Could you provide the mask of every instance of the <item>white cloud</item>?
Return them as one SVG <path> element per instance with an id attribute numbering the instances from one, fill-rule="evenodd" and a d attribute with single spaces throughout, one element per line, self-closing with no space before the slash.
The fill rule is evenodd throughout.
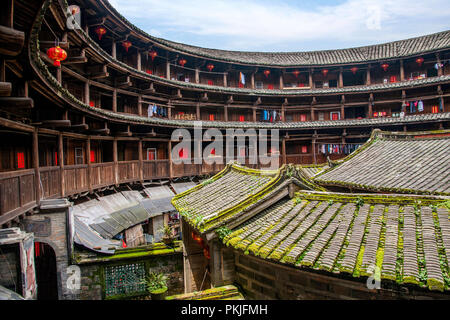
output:
<path id="1" fill-rule="evenodd" d="M 222 49 L 275 51 L 279 48 L 287 48 L 294 51 L 299 50 L 330 49 L 338 47 L 364 45 L 402 39 L 448 29 L 450 10 L 447 0 L 430 0 L 426 1 L 410 0 L 348 0 L 341 4 L 316 6 L 315 11 L 285 2 L 273 2 L 250 0 L 198 0 L 194 1 L 170 0 L 110 0 L 116 9 L 141 28 L 154 35 L 194 45 L 207 46 L 200 40 L 214 37 L 220 39 L 220 43 L 208 42 L 209 46 Z M 195 39 L 194 43 L 188 40 Z"/>

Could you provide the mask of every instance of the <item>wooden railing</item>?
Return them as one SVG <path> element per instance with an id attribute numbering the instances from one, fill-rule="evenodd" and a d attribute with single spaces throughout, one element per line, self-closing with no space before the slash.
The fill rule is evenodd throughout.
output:
<path id="1" fill-rule="evenodd" d="M 53 198 L 61 196 L 61 170 L 59 166 L 57 167 L 44 167 L 39 169 L 40 173 L 40 178 L 42 197 L 45 198 Z"/>
<path id="2" fill-rule="evenodd" d="M 28 169 L 17 171 L 0 173 L 0 226 L 16 216 L 18 211 L 24 212 L 32 208 L 36 205 L 36 194 L 35 173 L 35 169 Z"/>
<path id="3" fill-rule="evenodd" d="M 88 179 L 88 165 L 72 165 L 70 166 L 65 166 L 63 171 L 64 177 L 65 195 L 69 195 L 81 192 L 87 191 L 89 190 Z"/>
<path id="4" fill-rule="evenodd" d="M 140 174 L 139 161 L 120 161 L 122 162 L 118 162 L 118 178 L 121 183 L 136 181 L 140 180 Z"/>
<path id="5" fill-rule="evenodd" d="M 95 163 L 90 165 L 90 179 L 91 189 L 95 189 L 115 184 L 115 167 L 113 162 L 108 163 Z"/>
<path id="6" fill-rule="evenodd" d="M 311 154 L 289 154 L 291 155 L 286 155 L 286 163 L 289 164 L 296 164 L 300 165 L 305 164 L 303 165 L 315 163 L 314 162 L 314 156 Z"/>
<path id="7" fill-rule="evenodd" d="M 150 161 L 143 161 L 143 179 L 146 180 L 164 178 L 168 178 L 170 175 L 170 165 L 169 160 L 152 160 Z"/>

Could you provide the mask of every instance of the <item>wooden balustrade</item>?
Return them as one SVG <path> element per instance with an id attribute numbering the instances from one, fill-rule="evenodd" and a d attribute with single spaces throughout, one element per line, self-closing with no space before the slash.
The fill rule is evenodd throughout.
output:
<path id="1" fill-rule="evenodd" d="M 139 180 L 140 166 L 138 159 L 137 161 L 124 161 L 118 162 L 118 172 L 119 182 L 122 183 L 137 181 Z"/>
<path id="2" fill-rule="evenodd" d="M 314 163 L 314 159 L 313 155 L 309 154 L 289 154 L 291 155 L 286 155 L 286 163 L 289 164 L 294 164 L 301 165 L 312 164 Z"/>
<path id="3" fill-rule="evenodd" d="M 63 171 L 65 184 L 65 195 L 69 195 L 74 194 L 81 192 L 88 191 L 89 187 L 88 182 L 88 165 L 74 165 L 70 166 L 65 166 Z"/>
<path id="4" fill-rule="evenodd" d="M 114 162 L 108 163 L 94 163 L 90 165 L 90 174 L 91 188 L 94 189 L 112 185 L 115 183 L 115 173 Z"/>
<path id="5" fill-rule="evenodd" d="M 35 187 L 35 169 L 27 169 L 29 170 L 24 170 L 0 173 L 0 226 L 14 218 L 21 213 L 31 209 L 37 205 Z"/>
<path id="6" fill-rule="evenodd" d="M 143 176 L 144 180 L 158 179 L 163 178 L 168 178 L 170 175 L 170 164 L 169 160 L 153 160 L 149 161 L 143 161 Z"/>
<path id="7" fill-rule="evenodd" d="M 60 181 L 61 177 L 61 172 L 60 167 L 43 167 L 39 169 L 40 173 L 40 183 L 42 191 L 42 198 L 55 198 L 61 196 L 61 185 Z"/>

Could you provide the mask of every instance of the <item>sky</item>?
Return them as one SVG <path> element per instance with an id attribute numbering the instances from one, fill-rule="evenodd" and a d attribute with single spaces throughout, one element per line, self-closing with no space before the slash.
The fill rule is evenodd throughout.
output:
<path id="1" fill-rule="evenodd" d="M 444 0 L 303 0 L 198 0 L 194 1 L 184 0 L 109 0 L 112 5 L 132 23 L 153 36 L 202 47 L 229 50 L 275 52 L 325 50 L 362 46 L 399 40 L 444 31 L 450 29 L 450 0 Z"/>

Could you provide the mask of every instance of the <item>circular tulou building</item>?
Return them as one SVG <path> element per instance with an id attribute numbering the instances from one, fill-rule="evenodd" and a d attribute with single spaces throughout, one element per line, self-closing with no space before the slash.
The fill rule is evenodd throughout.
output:
<path id="1" fill-rule="evenodd" d="M 370 46 L 335 50 L 300 52 L 242 52 L 203 48 L 151 36 L 128 21 L 106 0 L 6 0 L 0 15 L 0 243 L 0 270 L 12 275 L 0 278 L 0 287 L 15 292 L 28 299 L 116 299 L 142 297 L 147 289 L 140 281 L 152 270 L 169 275 L 168 288 L 172 299 L 205 298 L 307 299 L 388 298 L 448 298 L 450 254 L 450 224 L 448 220 L 450 116 L 450 31 Z M 232 135 L 231 156 L 221 151 L 222 141 Z M 256 149 L 272 162 L 255 161 Z M 159 232 L 164 225 L 171 228 L 167 234 Z M 234 145 L 234 138 L 243 140 L 243 145 Z"/>

